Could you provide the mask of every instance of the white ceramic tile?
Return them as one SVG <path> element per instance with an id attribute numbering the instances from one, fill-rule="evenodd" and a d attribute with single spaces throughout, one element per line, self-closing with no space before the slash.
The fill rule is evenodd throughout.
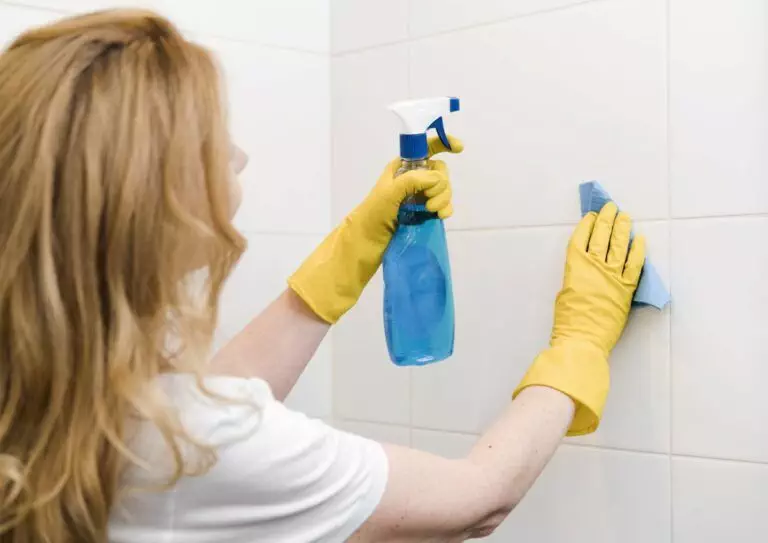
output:
<path id="1" fill-rule="evenodd" d="M 765 431 L 768 402 L 764 384 L 768 381 L 768 343 L 766 339 L 766 308 L 768 304 L 768 284 L 765 276 L 768 269 L 768 253 L 765 249 L 765 240 L 768 236 L 768 218 L 679 220 L 673 223 L 671 238 L 673 302 L 672 311 L 672 398 L 673 452 L 701 456 L 768 461 L 768 435 Z"/>
<path id="2" fill-rule="evenodd" d="M 317 52 L 328 52 L 330 39 L 330 9 L 329 0 L 282 0 L 278 1 L 262 0 L 219 0 L 215 2 L 180 0 L 16 0 L 16 3 L 46 8 L 64 12 L 84 12 L 116 8 L 149 8 L 166 16 L 183 29 L 197 33 L 277 46 Z"/>
<path id="3" fill-rule="evenodd" d="M 671 170 L 672 213 L 676 216 L 698 216 L 768 212 L 768 155 L 765 151 L 768 146 L 768 50 L 765 44 L 768 34 L 768 4 L 763 0 L 733 0 L 726 2 L 703 2 L 699 0 L 671 0 L 670 86 Z"/>
<path id="4" fill-rule="evenodd" d="M 404 40 L 408 38 L 408 0 L 390 0 L 386 2 L 362 2 L 358 0 L 331 0 L 331 51 L 335 53 Z"/>
<path id="5" fill-rule="evenodd" d="M 335 426 L 344 431 L 355 434 L 383 443 L 405 446 L 410 446 L 410 431 L 409 427 L 350 421 L 336 421 Z"/>
<path id="6" fill-rule="evenodd" d="M 539 543 L 670 543 L 670 515 L 669 460 L 666 456 L 593 449 L 566 445 L 561 447 L 540 478 L 508 519 L 489 540 L 501 543 L 512 541 L 529 541 Z"/>
<path id="7" fill-rule="evenodd" d="M 449 237 L 457 318 L 455 355 L 449 360 L 413 371 L 413 424 L 420 427 L 475 433 L 483 431 L 509 402 L 511 392 L 537 353 L 547 345 L 552 323 L 553 301 L 561 285 L 564 254 L 571 227 L 547 227 L 491 232 L 450 232 Z M 615 447 L 663 452 L 669 450 L 669 315 L 644 308 L 634 312 L 626 334 L 618 346 L 612 359 L 612 390 L 601 429 L 594 435 L 581 439 L 585 442 Z M 668 277 L 669 243 L 666 223 L 639 223 L 638 230 L 648 236 L 650 253 L 663 277 Z"/>
<path id="8" fill-rule="evenodd" d="M 20 4 L 64 12 L 86 12 L 100 10 L 119 8 L 158 8 L 163 0 L 14 0 L 14 4 Z"/>
<path id="9" fill-rule="evenodd" d="M 673 536 L 675 543 L 720 543 L 728 541 L 751 542 L 764 541 L 768 524 L 765 513 L 765 506 L 768 501 L 768 466 L 763 465 L 684 458 L 672 458 Z"/>
<path id="10" fill-rule="evenodd" d="M 497 532 L 486 540 L 499 542 L 520 541 L 533 541 L 537 543 L 586 542 L 590 543 L 659 542 L 669 541 L 669 481 L 668 460 L 663 457 L 563 445 L 527 496 Z M 476 436 L 420 430 L 412 430 L 412 447 L 448 458 L 462 458 L 468 454 L 476 440 Z"/>
<path id="11" fill-rule="evenodd" d="M 611 356 L 611 389 L 600 427 L 596 433 L 573 439 L 577 442 L 627 449 L 661 452 L 669 452 L 670 413 L 669 352 L 670 309 L 660 312 L 653 308 L 639 308 L 633 310 L 624 335 Z M 665 221 L 638 225 L 638 231 L 646 235 L 648 242 L 648 255 L 669 287 L 669 227 Z"/>
<path id="12" fill-rule="evenodd" d="M 408 51 L 407 44 L 380 48 L 342 56 L 332 60 L 332 129 L 333 133 L 332 150 L 332 195 L 333 217 L 337 222 L 353 208 L 373 186 L 387 163 L 398 154 L 398 136 L 400 127 L 395 115 L 387 110 L 388 104 L 408 97 Z"/>
<path id="13" fill-rule="evenodd" d="M 477 433 L 485 429 L 510 401 L 512 391 L 537 353 L 547 345 L 551 329 L 554 299 L 561 285 L 565 250 L 570 231 L 566 226 L 499 231 L 449 232 L 449 239 L 456 313 L 456 335 L 454 356 L 448 360 L 413 370 L 413 425 L 420 427 L 470 433 Z"/>
<path id="14" fill-rule="evenodd" d="M 211 36 L 217 36 L 252 42 L 319 52 L 328 52 L 330 43 L 330 9 L 329 0 L 219 0 L 214 2 L 181 0 L 154 0 L 155 7 L 185 29 Z"/>
<path id="15" fill-rule="evenodd" d="M 544 227 L 484 232 L 449 232 L 449 239 L 456 310 L 456 344 L 454 356 L 449 360 L 413 371 L 413 422 L 415 426 L 476 434 L 483 431 L 510 401 L 511 392 L 539 351 L 547 346 L 552 324 L 554 299 L 561 285 L 566 244 L 572 229 L 568 227 Z M 635 310 L 626 335 L 619 344 L 612 360 L 612 389 L 601 430 L 584 441 L 614 447 L 658 451 L 668 451 L 669 421 L 669 369 L 668 314 L 650 310 Z M 668 234 L 666 223 L 639 223 L 638 230 L 648 236 L 651 255 L 663 276 L 668 277 Z"/>
<path id="16" fill-rule="evenodd" d="M 411 444 L 414 448 L 448 458 L 454 459 L 463 458 L 467 456 L 478 439 L 478 437 L 472 435 L 413 429 L 411 437 Z"/>
<path id="17" fill-rule="evenodd" d="M 326 233 L 330 224 L 330 156 L 329 68 L 327 59 L 317 55 L 272 49 L 250 44 L 219 39 L 207 39 L 202 43 L 213 48 L 223 64 L 230 101 L 231 128 L 234 140 L 250 156 L 250 162 L 241 176 L 244 188 L 244 202 L 236 218 L 236 224 L 244 230 L 313 233 Z"/>
<path id="18" fill-rule="evenodd" d="M 46 24 L 62 17 L 60 13 L 48 10 L 7 5 L 0 3 L 0 48 L 4 48 L 20 34 L 30 28 Z"/>
<path id="19" fill-rule="evenodd" d="M 521 15 L 526 15 L 573 5 L 585 3 L 585 0 L 475 0 L 471 2 L 464 0 L 411 0 L 410 17 L 410 28 L 412 36 L 422 36 L 506 19 Z"/>
<path id="20" fill-rule="evenodd" d="M 286 289 L 288 277 L 321 240 L 321 236 L 264 235 L 250 234 L 248 238 L 248 248 L 225 285 L 222 295 L 219 326 L 223 338 L 230 337 L 239 331 L 253 318 Z"/>
<path id="21" fill-rule="evenodd" d="M 383 422 L 391 424 L 408 425 L 410 421 L 409 411 L 410 407 L 410 369 L 396 366 L 389 360 L 383 330 L 382 293 L 382 277 L 380 272 L 371 281 L 358 303 L 340 322 L 333 331 L 334 391 L 334 416 L 343 419 Z"/>
<path id="22" fill-rule="evenodd" d="M 449 130 L 467 141 L 465 154 L 451 158 L 456 210 L 450 228 L 471 228 L 572 222 L 578 201 L 576 185 L 584 180 L 599 179 L 637 219 L 667 218 L 665 8 L 663 0 L 614 0 L 587 4 L 569 9 L 424 39 L 411 44 L 411 91 L 414 96 L 453 95 L 461 97 L 463 111 L 446 120 Z"/>

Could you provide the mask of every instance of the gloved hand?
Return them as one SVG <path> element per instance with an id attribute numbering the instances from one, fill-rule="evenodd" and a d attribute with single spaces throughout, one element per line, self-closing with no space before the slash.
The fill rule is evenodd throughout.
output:
<path id="1" fill-rule="evenodd" d="M 452 194 L 446 165 L 441 161 L 429 160 L 429 170 L 412 170 L 394 177 L 402 161 L 396 159 L 389 163 L 369 195 L 321 244 L 289 279 L 289 286 L 313 311 L 316 315 L 332 325 L 356 303 L 364 288 L 381 264 L 383 255 L 396 229 L 399 206 L 409 196 L 423 192 L 427 199 L 426 208 L 437 213 L 440 218 L 448 218 L 453 212 L 451 200 Z M 429 157 L 446 150 L 457 154 L 463 150 L 463 145 L 458 139 L 449 137 L 451 149 L 447 149 L 438 138 L 430 138 L 429 143 Z"/>
<path id="2" fill-rule="evenodd" d="M 597 214 L 593 212 L 586 215 L 575 230 L 568 247 L 563 287 L 556 300 L 554 325 L 549 348 L 538 356 L 515 391 L 513 397 L 528 386 L 537 385 L 554 388 L 571 397 L 577 406 L 568 435 L 583 435 L 597 430 L 609 389 L 609 374 L 608 357 L 623 332 L 645 259 L 645 239 L 638 235 L 630 244 L 631 218 L 624 213 L 619 213 L 615 204 L 610 202 Z"/>

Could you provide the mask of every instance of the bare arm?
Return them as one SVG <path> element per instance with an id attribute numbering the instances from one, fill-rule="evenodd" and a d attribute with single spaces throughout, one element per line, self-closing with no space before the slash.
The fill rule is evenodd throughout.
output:
<path id="1" fill-rule="evenodd" d="M 395 227 L 400 203 L 409 195 L 423 192 L 428 196 L 427 205 L 443 219 L 452 213 L 447 167 L 440 161 L 430 161 L 430 169 L 410 171 L 395 177 L 400 162 L 399 158 L 386 167 L 370 195 L 330 233 L 288 280 L 289 288 L 216 355 L 212 363 L 212 372 L 240 377 L 259 377 L 269 383 L 276 398 L 281 401 L 288 395 L 327 332 L 330 324 L 334 323 L 354 305 L 362 291 L 379 266 Z M 445 151 L 460 152 L 464 147 L 459 140 L 450 137 L 450 150 L 437 138 L 429 140 L 429 156 Z"/>
<path id="2" fill-rule="evenodd" d="M 551 458 L 572 420 L 575 405 L 569 397 L 554 389 L 543 387 L 529 387 L 518 396 L 476 444 L 465 459 L 450 460 L 420 451 L 389 445 L 385 446 L 390 465 L 390 476 L 383 499 L 374 513 L 350 541 L 356 542 L 451 542 L 486 536 L 492 532 L 523 497 Z"/>
<path id="3" fill-rule="evenodd" d="M 318 318 L 293 291 L 287 289 L 216 354 L 211 363 L 211 370 L 215 373 L 247 378 L 258 377 L 269 383 L 276 398 L 281 401 L 288 395 L 331 326 Z"/>

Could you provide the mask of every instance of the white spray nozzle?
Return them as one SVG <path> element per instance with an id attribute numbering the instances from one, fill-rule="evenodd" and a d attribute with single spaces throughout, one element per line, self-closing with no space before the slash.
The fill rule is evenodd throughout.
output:
<path id="1" fill-rule="evenodd" d="M 451 148 L 443 124 L 443 116 L 460 109 L 459 99 L 452 97 L 436 97 L 432 98 L 404 101 L 393 104 L 388 108 L 400 118 L 402 125 L 400 136 L 401 157 L 408 160 L 422 159 L 426 157 L 426 134 L 429 129 L 434 128 L 445 146 Z"/>

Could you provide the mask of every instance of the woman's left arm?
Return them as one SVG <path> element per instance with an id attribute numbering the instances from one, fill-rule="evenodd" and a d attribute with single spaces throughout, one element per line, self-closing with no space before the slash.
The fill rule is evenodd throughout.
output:
<path id="1" fill-rule="evenodd" d="M 330 324 L 317 317 L 301 299 L 291 290 L 287 289 L 228 343 L 216 353 L 211 363 L 213 373 L 247 378 L 258 377 L 268 382 L 276 399 L 283 401 L 290 392 L 330 328 Z"/>
<path id="2" fill-rule="evenodd" d="M 403 199 L 421 192 L 427 197 L 426 207 L 443 219 L 452 215 L 451 188 L 446 165 L 439 160 L 429 160 L 428 169 L 411 171 L 396 175 L 401 162 L 398 158 L 387 166 L 369 196 L 334 229 L 288 280 L 289 288 L 216 355 L 212 362 L 214 372 L 241 377 L 260 377 L 270 384 L 276 398 L 282 400 L 288 395 L 330 327 L 355 304 L 366 285 L 381 264 L 383 255 L 397 226 L 397 214 Z M 450 147 L 446 147 L 437 137 L 428 143 L 428 156 L 447 151 L 458 153 L 464 149 L 459 139 L 449 138 Z"/>

